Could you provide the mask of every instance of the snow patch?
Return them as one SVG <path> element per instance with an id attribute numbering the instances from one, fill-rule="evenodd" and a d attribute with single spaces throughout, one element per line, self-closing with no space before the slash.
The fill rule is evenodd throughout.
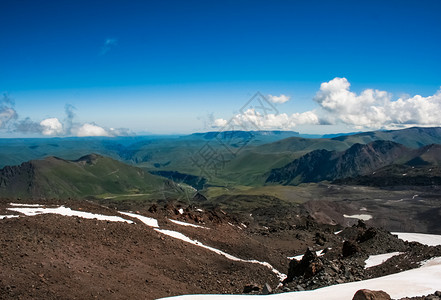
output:
<path id="1" fill-rule="evenodd" d="M 181 208 L 177 211 L 181 214 L 184 214 L 184 210 Z"/>
<path id="2" fill-rule="evenodd" d="M 428 234 L 416 233 L 408 233 L 392 232 L 392 234 L 396 235 L 401 239 L 405 241 L 412 242 L 417 242 L 430 246 L 434 246 L 441 245 L 441 235 Z"/>
<path id="3" fill-rule="evenodd" d="M 123 212 L 119 211 L 120 214 L 126 215 L 131 217 L 136 218 L 146 225 L 152 227 L 159 227 L 158 222 L 157 220 L 153 218 L 147 217 L 137 214 L 133 213 Z"/>
<path id="4" fill-rule="evenodd" d="M 176 224 L 184 226 L 188 226 L 198 228 L 209 229 L 209 228 L 202 226 L 194 224 L 189 223 L 176 220 L 171 219 L 167 219 L 170 221 Z"/>
<path id="5" fill-rule="evenodd" d="M 155 228 L 155 231 L 159 232 L 166 235 L 183 241 L 203 248 L 209 250 L 225 257 L 228 259 L 235 261 L 260 264 L 268 268 L 277 275 L 280 281 L 283 281 L 287 276 L 277 270 L 268 263 L 266 262 L 262 262 L 255 260 L 244 260 L 229 254 L 220 250 L 203 244 L 197 240 L 193 240 L 179 232 L 163 229 Z"/>
<path id="6" fill-rule="evenodd" d="M 352 299 L 358 289 L 382 290 L 388 293 L 394 299 L 408 297 L 413 297 L 425 295 L 433 293 L 438 290 L 441 285 L 441 256 L 426 262 L 422 267 L 382 277 L 361 281 L 334 285 L 314 290 L 284 293 L 264 296 L 236 295 L 190 295 L 171 297 L 169 299 L 180 299 L 185 300 L 189 299 L 196 300 L 208 299 L 208 300 L 245 299 L 249 299 L 253 297 L 261 299 L 270 300 L 274 299 L 281 300 L 311 300 L 322 299 L 333 300 Z"/>
<path id="7" fill-rule="evenodd" d="M 11 218 L 16 218 L 20 216 L 18 215 L 0 215 L 0 219 Z"/>
<path id="8" fill-rule="evenodd" d="M 36 204 L 30 204 L 14 203 L 9 203 L 10 206 L 23 207 L 44 207 L 44 205 Z"/>
<path id="9" fill-rule="evenodd" d="M 98 214 L 87 212 L 73 210 L 69 208 L 64 206 L 54 208 L 32 207 L 20 207 L 6 208 L 9 210 L 18 212 L 26 215 L 27 216 L 34 216 L 42 214 L 57 214 L 65 216 L 75 216 L 88 219 L 93 219 L 109 221 L 122 222 L 133 223 L 133 221 L 124 219 L 118 216 L 113 216 Z"/>
<path id="10" fill-rule="evenodd" d="M 344 214 L 343 216 L 346 218 L 352 218 L 359 219 L 365 221 L 372 219 L 372 215 L 365 214 L 361 214 L 349 215 Z"/>
<path id="11" fill-rule="evenodd" d="M 402 252 L 393 252 L 391 253 L 382 254 L 376 255 L 372 255 L 366 260 L 365 261 L 365 269 L 375 266 L 380 265 L 390 258 L 394 256 L 402 254 Z"/>
<path id="12" fill-rule="evenodd" d="M 302 254 L 303 255 L 299 255 L 291 257 L 287 257 L 288 259 L 293 260 L 293 259 L 298 261 L 302 260 L 302 259 L 304 255 Z M 323 256 L 325 253 L 324 248 L 323 250 L 319 250 L 315 252 L 317 256 Z"/>

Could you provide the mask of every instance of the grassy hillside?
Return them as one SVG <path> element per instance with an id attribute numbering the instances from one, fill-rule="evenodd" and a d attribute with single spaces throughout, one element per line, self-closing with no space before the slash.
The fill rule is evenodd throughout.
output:
<path id="1" fill-rule="evenodd" d="M 110 158 L 92 154 L 73 161 L 69 161 L 54 157 L 49 157 L 42 160 L 36 160 L 17 166 L 3 168 L 0 172 L 0 196 L 7 197 L 42 198 L 77 198 L 89 196 L 104 197 L 113 197 L 125 195 L 151 195 L 159 190 L 164 185 L 165 179 L 152 175 L 137 167 L 130 166 Z"/>

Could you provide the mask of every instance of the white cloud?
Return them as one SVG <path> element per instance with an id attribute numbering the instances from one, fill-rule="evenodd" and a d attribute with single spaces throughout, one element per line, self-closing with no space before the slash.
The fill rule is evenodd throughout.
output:
<path id="1" fill-rule="evenodd" d="M 111 134 L 105 129 L 104 128 L 94 124 L 88 123 L 86 123 L 81 126 L 77 128 L 72 128 L 72 133 L 76 136 L 80 137 L 93 136 L 111 136 Z"/>
<path id="2" fill-rule="evenodd" d="M 270 102 L 275 103 L 281 104 L 289 101 L 291 97 L 283 94 L 282 94 L 279 96 L 268 95 L 267 97 Z"/>
<path id="3" fill-rule="evenodd" d="M 234 125 L 239 126 L 243 128 L 252 128 L 260 130 L 279 129 L 285 130 L 294 128 L 298 125 L 315 125 L 321 123 L 318 117 L 313 111 L 309 111 L 302 113 L 296 113 L 289 115 L 285 113 L 279 114 L 271 114 L 263 115 L 253 109 L 249 109 L 242 114 L 236 114 L 231 121 Z M 223 119 L 216 119 L 214 123 L 214 127 L 222 127 L 226 125 L 227 121 Z"/>
<path id="4" fill-rule="evenodd" d="M 228 120 L 222 119 L 218 119 L 214 120 L 213 128 L 214 127 L 222 127 L 226 126 L 228 122 L 226 121 Z"/>
<path id="5" fill-rule="evenodd" d="M 346 78 L 337 78 L 322 84 L 314 99 L 320 106 L 322 110 L 322 118 L 331 124 L 336 124 L 341 123 L 361 129 L 397 128 L 401 127 L 418 126 L 436 126 L 441 125 L 441 90 L 432 96 L 424 97 L 418 95 L 408 98 L 403 98 L 393 101 L 391 94 L 384 91 L 369 89 L 364 90 L 358 95 L 350 90 L 350 84 Z"/>
<path id="6" fill-rule="evenodd" d="M 291 129 L 299 125 L 317 125 L 321 124 L 336 125 L 343 124 L 358 129 L 370 130 L 381 129 L 396 129 L 414 126 L 441 126 L 441 90 L 437 91 L 434 95 L 426 97 L 418 95 L 411 97 L 405 95 L 396 100 L 392 100 L 392 96 L 389 92 L 372 89 L 366 89 L 358 94 L 350 90 L 350 82 L 345 78 L 336 77 L 328 82 L 322 83 L 319 90 L 313 100 L 319 105 L 318 109 L 289 115 L 285 113 L 261 115 L 253 109 L 249 109 L 242 114 L 238 114 L 230 121 L 237 125 L 247 128 L 253 127 L 259 129 Z M 269 94 L 268 98 L 273 102 L 282 103 L 289 98 L 283 95 L 276 97 Z M 213 126 L 219 128 L 227 124 L 226 119 L 216 119 Z"/>
<path id="7" fill-rule="evenodd" d="M 40 125 L 42 130 L 42 134 L 45 135 L 55 136 L 58 135 L 63 135 L 64 133 L 63 126 L 61 122 L 56 118 L 49 118 L 40 122 Z"/>

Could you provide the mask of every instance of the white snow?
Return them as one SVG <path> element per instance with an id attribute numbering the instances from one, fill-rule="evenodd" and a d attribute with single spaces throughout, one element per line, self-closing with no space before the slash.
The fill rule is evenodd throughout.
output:
<path id="1" fill-rule="evenodd" d="M 202 226 L 198 225 L 185 222 L 171 219 L 168 220 L 176 224 L 184 226 L 188 226 L 198 228 L 209 229 L 209 228 Z"/>
<path id="2" fill-rule="evenodd" d="M 335 235 L 337 235 L 343 231 L 344 230 L 341 230 L 334 232 Z"/>
<path id="3" fill-rule="evenodd" d="M 177 211 L 181 214 L 185 213 L 183 212 L 185 211 L 181 208 Z"/>
<path id="4" fill-rule="evenodd" d="M 142 222 L 146 225 L 152 227 L 159 227 L 158 222 L 156 219 L 148 217 L 143 216 L 138 214 L 119 211 L 117 211 L 121 214 L 126 215 L 131 217 L 136 218 Z"/>
<path id="5" fill-rule="evenodd" d="M 416 233 L 410 233 L 392 232 L 392 234 L 397 235 L 400 239 L 411 242 L 413 241 L 418 242 L 425 245 L 434 246 L 441 245 L 441 235 L 428 234 Z"/>
<path id="6" fill-rule="evenodd" d="M 133 221 L 127 220 L 117 216 L 113 216 L 98 214 L 87 212 L 73 210 L 69 208 L 64 206 L 54 208 L 32 207 L 20 207 L 6 208 L 9 210 L 18 212 L 26 215 L 27 216 L 33 216 L 41 214 L 57 214 L 65 216 L 75 216 L 84 218 L 89 219 L 94 219 L 101 220 L 122 222 L 133 223 Z"/>
<path id="7" fill-rule="evenodd" d="M 203 210 L 198 208 L 197 210 L 196 208 L 196 211 L 201 212 L 205 212 Z"/>
<path id="8" fill-rule="evenodd" d="M 188 299 L 197 300 L 206 299 L 210 300 L 243 299 L 250 299 L 250 297 L 256 297 L 267 300 L 273 299 L 282 300 L 314 300 L 318 299 L 337 300 L 351 300 L 356 292 L 360 289 L 382 290 L 388 293 L 394 299 L 399 298 L 420 296 L 433 293 L 441 287 L 441 256 L 426 262 L 422 267 L 382 277 L 367 280 L 336 285 L 326 287 L 309 291 L 291 292 L 264 296 L 234 295 L 190 295 L 171 297 L 168 299 L 180 299 L 184 300 Z"/>
<path id="9" fill-rule="evenodd" d="M 376 255 L 372 255 L 366 260 L 365 261 L 365 269 L 375 266 L 380 265 L 390 258 L 394 256 L 402 254 L 402 252 L 393 252 L 391 253 L 382 254 Z"/>
<path id="10" fill-rule="evenodd" d="M 0 215 L 0 219 L 9 218 L 15 218 L 20 216 L 18 215 Z"/>
<path id="11" fill-rule="evenodd" d="M 44 205 L 36 204 L 30 204 L 14 203 L 9 203 L 10 206 L 23 207 L 44 207 Z"/>
<path id="12" fill-rule="evenodd" d="M 302 259 L 304 255 L 305 254 L 300 254 L 302 255 L 299 255 L 291 257 L 287 257 L 287 258 L 292 260 L 294 259 L 298 261 L 302 260 Z M 317 256 L 323 256 L 325 254 L 324 249 L 323 250 L 319 250 L 315 252 Z"/>
<path id="13" fill-rule="evenodd" d="M 179 232 L 163 229 L 155 228 L 156 231 L 166 235 L 183 241 L 206 249 L 216 253 L 225 257 L 228 259 L 235 261 L 260 264 L 268 268 L 277 275 L 280 281 L 283 281 L 287 276 L 277 270 L 268 263 L 266 262 L 262 262 L 255 260 L 245 260 L 234 256 L 220 250 L 203 244 L 197 240 L 193 240 Z"/>
<path id="14" fill-rule="evenodd" d="M 348 215 L 344 214 L 343 216 L 346 218 L 353 218 L 362 220 L 366 221 L 372 219 L 372 216 L 367 214 L 362 214 Z"/>

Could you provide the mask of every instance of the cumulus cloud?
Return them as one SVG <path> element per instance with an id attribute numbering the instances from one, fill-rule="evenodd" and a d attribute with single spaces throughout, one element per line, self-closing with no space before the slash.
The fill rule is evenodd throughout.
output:
<path id="1" fill-rule="evenodd" d="M 291 97 L 283 94 L 282 94 L 279 96 L 268 95 L 267 97 L 270 102 L 275 103 L 281 104 L 289 101 Z"/>
<path id="2" fill-rule="evenodd" d="M 118 40 L 114 38 L 107 38 L 104 43 L 104 44 L 101 48 L 100 55 L 104 55 L 106 54 L 114 47 L 118 44 Z"/>
<path id="3" fill-rule="evenodd" d="M 64 134 L 63 125 L 57 118 L 47 118 L 49 119 L 45 119 L 40 122 L 40 125 L 42 129 L 41 133 L 44 135 L 53 136 L 63 135 Z"/>
<path id="4" fill-rule="evenodd" d="M 213 125 L 215 127 L 223 127 L 227 125 L 228 121 L 223 119 L 215 119 Z"/>
<path id="5" fill-rule="evenodd" d="M 406 95 L 394 100 L 391 93 L 375 89 L 365 89 L 358 94 L 350 90 L 350 82 L 345 78 L 336 77 L 328 82 L 322 83 L 313 100 L 320 106 L 316 109 L 300 113 L 288 114 L 284 113 L 263 115 L 253 109 L 249 109 L 243 113 L 235 115 L 229 122 L 247 129 L 251 125 L 259 129 L 291 129 L 299 125 L 334 125 L 343 124 L 358 129 L 370 130 L 383 129 L 395 129 L 416 126 L 441 126 L 441 89 L 433 95 L 425 97 L 418 95 L 412 96 Z M 230 124 L 223 118 L 214 120 L 212 127 L 221 128 Z M 269 95 L 270 102 L 281 103 L 290 99 L 283 95 L 276 97 Z"/>
<path id="6" fill-rule="evenodd" d="M 101 127 L 95 124 L 90 123 L 86 123 L 77 128 L 73 128 L 72 130 L 75 136 L 81 137 L 92 136 L 111 136 L 108 131 Z"/>
<path id="7" fill-rule="evenodd" d="M 391 94 L 385 91 L 367 89 L 363 91 L 358 95 L 350 90 L 350 84 L 346 78 L 337 78 L 330 81 L 322 83 L 320 89 L 317 93 L 314 99 L 320 106 L 322 110 L 322 118 L 331 124 L 337 124 L 341 123 L 352 126 L 359 129 L 373 129 L 386 128 L 384 129 L 414 126 L 441 126 L 441 90 L 432 96 L 424 97 L 418 95 L 411 97 L 400 98 L 394 101 Z"/>

